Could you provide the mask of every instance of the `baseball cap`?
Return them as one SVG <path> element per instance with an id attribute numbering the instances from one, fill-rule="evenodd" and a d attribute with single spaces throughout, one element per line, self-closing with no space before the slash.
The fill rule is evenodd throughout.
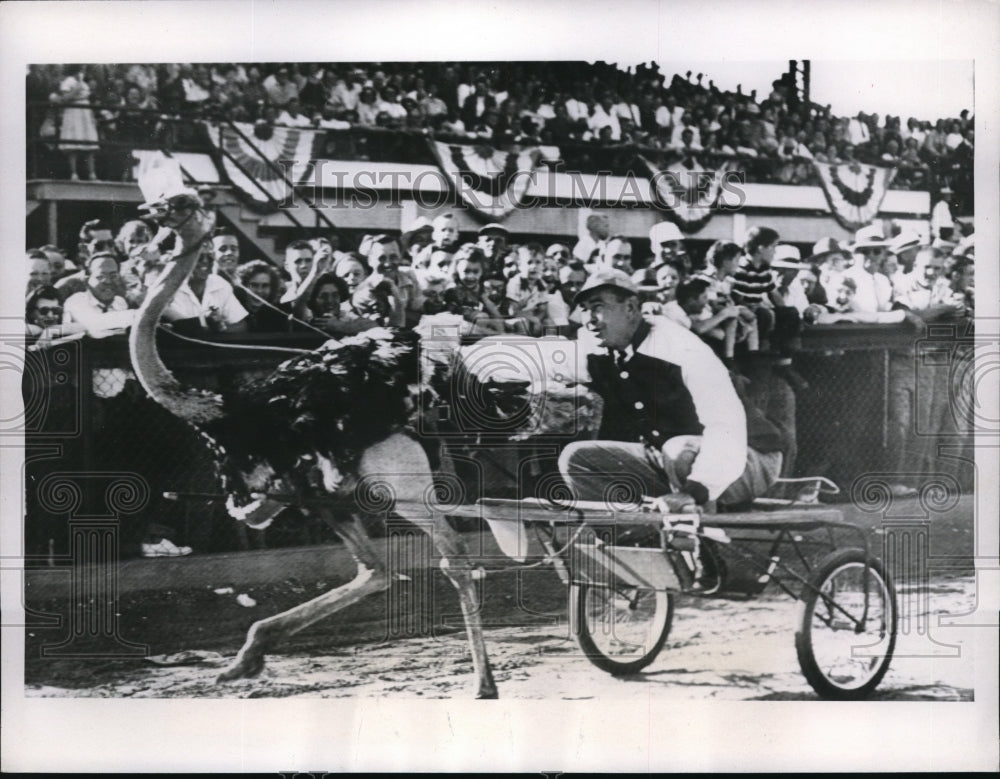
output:
<path id="1" fill-rule="evenodd" d="M 509 229 L 498 223 L 490 223 L 479 227 L 478 234 L 481 235 L 491 232 L 497 232 L 505 235 L 509 235 Z"/>
<path id="2" fill-rule="evenodd" d="M 638 295 L 638 287 L 628 274 L 620 270 L 612 268 L 603 268 L 590 275 L 573 300 L 574 306 L 589 298 L 595 290 L 611 287 L 621 289 L 633 295 Z"/>

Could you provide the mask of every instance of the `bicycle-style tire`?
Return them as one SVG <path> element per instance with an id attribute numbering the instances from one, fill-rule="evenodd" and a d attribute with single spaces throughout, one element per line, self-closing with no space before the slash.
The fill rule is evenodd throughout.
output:
<path id="1" fill-rule="evenodd" d="M 857 632 L 857 621 L 864 612 L 864 586 L 865 556 L 863 550 L 852 548 L 832 552 L 820 562 L 800 596 L 795 645 L 801 670 L 810 685 L 825 700 L 854 700 L 866 698 L 879 684 L 888 670 L 895 647 L 898 619 L 896 595 L 883 563 L 875 558 L 868 561 L 868 612 L 863 631 Z M 839 612 L 834 605 L 848 613 Z"/>
<path id="2" fill-rule="evenodd" d="M 582 651 L 595 666 L 613 675 L 624 675 L 636 673 L 654 661 L 664 645 L 671 627 L 674 608 L 674 596 L 670 592 L 636 587 L 617 580 L 607 584 L 573 583 L 570 588 L 570 619 L 571 629 Z"/>

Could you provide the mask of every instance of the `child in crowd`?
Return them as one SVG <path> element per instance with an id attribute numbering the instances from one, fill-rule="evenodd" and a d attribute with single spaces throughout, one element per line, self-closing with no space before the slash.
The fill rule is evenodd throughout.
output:
<path id="1" fill-rule="evenodd" d="M 345 281 L 349 295 L 353 295 L 359 285 L 368 275 L 367 268 L 360 256 L 352 253 L 336 262 L 332 268 L 332 272 Z"/>
<path id="2" fill-rule="evenodd" d="M 680 273 L 674 265 L 660 265 L 655 272 L 656 288 L 656 301 L 647 301 L 642 304 L 642 314 L 647 315 L 664 315 L 664 309 L 667 304 L 675 300 L 676 290 L 680 280 Z"/>
<path id="3" fill-rule="evenodd" d="M 722 342 L 724 356 L 728 359 L 734 358 L 736 344 L 745 343 L 747 351 L 754 352 L 759 351 L 759 339 L 756 316 L 749 307 L 734 304 L 732 295 L 733 277 L 737 270 L 742 249 L 737 244 L 727 241 L 717 241 L 709 250 L 706 256 L 707 268 L 705 273 L 710 283 L 708 294 L 709 310 L 704 311 L 703 322 L 714 322 L 710 325 L 699 325 L 708 328 L 703 334 Z"/>
<path id="4" fill-rule="evenodd" d="M 427 271 L 421 277 L 423 288 L 423 304 L 422 309 L 424 315 L 431 315 L 440 313 L 447 310 L 444 298 L 444 293 L 447 283 L 447 277 L 439 272 Z"/>
<path id="5" fill-rule="evenodd" d="M 509 316 L 518 316 L 525 312 L 528 302 L 539 293 L 547 293 L 547 289 L 542 279 L 544 256 L 544 249 L 538 244 L 533 243 L 518 248 L 518 272 L 508 280 L 505 294 Z"/>
<path id="6" fill-rule="evenodd" d="M 830 249 L 824 255 L 822 261 L 819 265 L 819 285 L 826 290 L 834 290 L 838 288 L 845 272 L 851 265 L 849 253 L 843 251 Z"/>
<path id="7" fill-rule="evenodd" d="M 854 302 L 854 298 L 857 291 L 857 286 L 854 279 L 841 276 L 835 290 L 833 298 L 826 306 L 827 310 L 832 313 L 849 313 L 857 310 Z"/>
<path id="8" fill-rule="evenodd" d="M 461 315 L 467 321 L 473 323 L 482 318 L 501 319 L 501 312 L 484 294 L 483 282 L 484 256 L 479 248 L 471 244 L 464 244 L 457 252 L 452 284 L 444 291 L 444 301 L 447 311 Z"/>

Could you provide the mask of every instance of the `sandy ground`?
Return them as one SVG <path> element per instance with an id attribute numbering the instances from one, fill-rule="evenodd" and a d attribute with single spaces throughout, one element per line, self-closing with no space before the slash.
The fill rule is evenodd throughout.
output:
<path id="1" fill-rule="evenodd" d="M 513 699 L 575 700 L 582 699 L 637 700 L 654 694 L 657 698 L 719 700 L 792 700 L 817 698 L 799 671 L 794 648 L 796 601 L 770 590 L 752 600 L 680 598 L 669 641 L 657 660 L 642 673 L 617 679 L 592 666 L 570 637 L 565 619 L 536 620 L 534 625 L 488 628 L 487 642 L 501 696 Z M 454 632 L 438 637 L 353 643 L 340 632 L 329 647 L 316 635 L 301 648 L 271 655 L 261 677 L 218 685 L 213 680 L 232 653 L 197 648 L 129 661 L 115 660 L 74 663 L 75 673 L 64 672 L 69 666 L 47 663 L 48 672 L 30 671 L 25 694 L 30 697 L 197 698 L 324 697 L 463 698 L 473 695 L 472 665 L 462 633 Z M 960 615 L 974 611 L 976 600 L 974 576 L 937 576 L 923 593 L 899 593 L 903 617 L 893 666 L 872 698 L 887 700 L 972 700 L 974 660 L 961 644 L 949 646 L 947 630 L 935 628 L 940 614 Z M 559 582 L 552 580 L 552 597 L 559 598 Z M 328 634 L 338 632 L 333 618 Z M 177 665 L 159 665 L 154 661 L 182 663 Z"/>

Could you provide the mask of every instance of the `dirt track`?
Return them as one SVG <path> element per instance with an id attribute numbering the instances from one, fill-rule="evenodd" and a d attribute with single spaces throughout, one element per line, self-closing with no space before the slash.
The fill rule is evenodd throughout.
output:
<path id="1" fill-rule="evenodd" d="M 796 603 L 777 592 L 749 601 L 717 599 L 682 599 L 666 649 L 644 673 L 616 680 L 592 666 L 569 636 L 566 623 L 488 629 L 487 641 L 501 695 L 506 698 L 562 700 L 589 699 L 639 699 L 650 695 L 680 699 L 777 700 L 816 699 L 798 669 L 793 642 Z M 461 632 L 434 638 L 417 638 L 329 647 L 320 646 L 314 635 L 301 647 L 270 656 L 262 677 L 218 686 L 213 680 L 227 658 L 211 649 L 186 650 L 187 658 L 162 655 L 144 660 L 48 661 L 48 679 L 27 684 L 27 696 L 82 697 L 379 697 L 463 698 L 471 696 L 473 682 L 471 661 Z M 973 667 L 968 655 L 942 659 L 943 650 L 915 633 L 913 622 L 897 645 L 897 656 L 874 698 L 890 700 L 972 700 Z M 961 615 L 975 607 L 975 582 L 971 576 L 935 580 L 919 609 Z M 183 663 L 175 666 L 156 665 L 156 659 Z"/>
<path id="2" fill-rule="evenodd" d="M 47 597 L 27 602 L 37 617 L 25 633 L 25 695 L 31 697 L 340 697 L 469 698 L 473 690 L 472 668 L 454 591 L 433 565 L 395 583 L 385 595 L 372 597 L 305 630 L 271 655 L 261 677 L 215 686 L 214 678 L 239 648 L 251 623 L 295 606 L 350 578 L 353 573 L 341 564 L 295 568 L 278 563 L 279 579 L 268 579 L 247 568 L 286 558 L 269 552 L 269 559 L 249 555 L 181 561 L 137 561 L 140 571 L 173 571 L 163 578 L 146 577 L 140 587 L 123 593 L 115 604 L 120 637 L 147 647 L 131 660 L 107 655 L 85 659 L 45 657 L 41 649 L 57 644 L 66 633 L 67 600 Z M 616 680 L 590 664 L 570 637 L 566 619 L 566 590 L 550 567 L 488 575 L 481 592 L 487 644 L 502 698 L 627 700 L 650 695 L 673 699 L 816 699 L 799 669 L 793 644 L 797 603 L 772 587 L 754 599 L 680 597 L 667 647 L 644 673 Z M 972 564 L 974 530 L 971 498 L 964 499 L 926 525 L 930 553 L 926 587 L 897 582 L 901 622 L 895 659 L 874 697 L 893 700 L 971 700 L 975 670 L 967 630 L 939 626 L 939 615 L 964 615 L 976 610 L 977 586 Z M 878 536 L 884 532 L 876 520 L 848 507 L 846 519 Z M 63 622 L 43 624 L 46 614 L 63 615 Z M 499 554 L 495 546 L 482 546 L 483 554 Z M 199 564 L 202 578 L 195 583 L 193 564 Z M 178 665 L 157 665 L 164 657 Z"/>

